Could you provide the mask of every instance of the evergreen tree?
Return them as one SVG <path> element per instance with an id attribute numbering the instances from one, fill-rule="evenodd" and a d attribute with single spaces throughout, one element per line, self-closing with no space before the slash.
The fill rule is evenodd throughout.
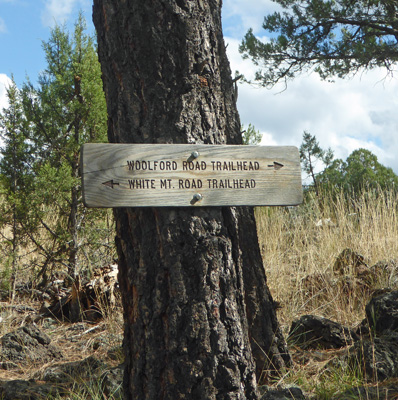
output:
<path id="1" fill-rule="evenodd" d="M 48 239 L 44 241 L 42 236 L 30 237 L 45 257 L 44 273 L 48 264 L 55 262 L 65 262 L 70 280 L 74 279 L 79 269 L 79 252 L 83 243 L 87 242 L 91 238 L 83 238 L 81 234 L 90 215 L 83 207 L 81 199 L 81 186 L 79 177 L 80 157 L 79 151 L 82 144 L 88 141 L 105 141 L 107 113 L 102 85 L 100 68 L 93 39 L 85 33 L 85 19 L 80 15 L 75 25 L 74 33 L 70 35 L 64 27 L 57 26 L 52 30 L 49 40 L 43 44 L 48 68 L 39 76 L 37 88 L 29 81 L 24 84 L 22 93 L 25 117 L 30 123 L 31 129 L 30 140 L 34 157 L 33 169 L 35 176 L 34 182 L 37 196 L 31 199 L 31 210 Z M 47 220 L 48 216 L 45 211 L 50 206 L 54 215 L 50 224 Z M 100 211 L 92 211 L 91 216 L 96 215 Z"/>
<path id="2" fill-rule="evenodd" d="M 302 166 L 303 171 L 312 179 L 313 184 L 317 197 L 319 197 L 319 183 L 318 183 L 316 167 L 318 162 L 322 162 L 323 167 L 327 167 L 332 162 L 333 158 L 333 152 L 330 148 L 325 150 L 320 147 L 316 137 L 305 131 L 303 134 L 303 141 L 299 149 Z"/>
<path id="3" fill-rule="evenodd" d="M 396 190 L 398 187 L 398 177 L 391 168 L 386 167 L 378 162 L 377 156 L 366 149 L 357 149 L 350 154 L 346 161 L 336 160 L 323 171 L 319 176 L 319 182 L 329 190 L 344 190 L 345 193 L 355 197 L 359 195 L 365 190 L 373 189 L 374 190 Z"/>
<path id="4" fill-rule="evenodd" d="M 257 130 L 255 128 L 252 124 L 249 123 L 249 125 L 247 129 L 242 131 L 242 140 L 243 144 L 248 145 L 257 145 L 261 142 L 262 136 L 262 134 Z"/>
<path id="5" fill-rule="evenodd" d="M 31 190 L 33 177 L 31 167 L 33 160 L 29 142 L 27 140 L 29 133 L 29 123 L 24 116 L 21 95 L 13 79 L 11 86 L 7 88 L 7 95 L 9 106 L 0 113 L 0 134 L 2 140 L 0 166 L 1 191 L 2 197 L 0 204 L 0 227 L 11 226 L 11 237 L 5 237 L 5 243 L 11 246 L 6 263 L 11 266 L 11 272 L 9 277 L 11 298 L 13 298 L 15 293 L 15 284 L 19 258 L 19 247 L 24 244 L 26 233 L 23 226 L 27 226 L 29 203 L 28 205 L 29 191 Z"/>
<path id="6" fill-rule="evenodd" d="M 398 59 L 398 2 L 391 0 L 311 0 L 307 1 L 297 0 L 275 0 L 285 10 L 265 17 L 263 28 L 272 35 L 270 41 L 264 42 L 257 38 L 251 29 L 246 35 L 241 45 L 240 50 L 246 58 L 250 58 L 260 68 L 256 74 L 255 80 L 264 86 L 272 86 L 280 80 L 286 82 L 302 72 L 315 69 L 323 79 L 334 76 L 343 77 L 353 75 L 359 71 L 382 67 L 391 72 Z"/>

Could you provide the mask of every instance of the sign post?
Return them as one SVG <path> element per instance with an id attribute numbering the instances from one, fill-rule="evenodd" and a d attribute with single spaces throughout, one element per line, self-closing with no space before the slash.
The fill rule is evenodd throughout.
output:
<path id="1" fill-rule="evenodd" d="M 87 207 L 168 207 L 229 206 L 287 206 L 300 204 L 302 200 L 301 170 L 298 148 L 289 146 L 259 146 L 175 144 L 84 144 L 81 153 L 83 200 Z"/>

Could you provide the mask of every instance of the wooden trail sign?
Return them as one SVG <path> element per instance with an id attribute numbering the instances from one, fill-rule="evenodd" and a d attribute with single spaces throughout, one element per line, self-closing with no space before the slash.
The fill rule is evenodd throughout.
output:
<path id="1" fill-rule="evenodd" d="M 257 146 L 166 144 L 84 144 L 81 153 L 83 200 L 87 207 L 148 207 L 207 206 L 249 206 L 296 205 L 302 202 L 301 166 L 297 147 L 287 146 L 276 147 Z"/>

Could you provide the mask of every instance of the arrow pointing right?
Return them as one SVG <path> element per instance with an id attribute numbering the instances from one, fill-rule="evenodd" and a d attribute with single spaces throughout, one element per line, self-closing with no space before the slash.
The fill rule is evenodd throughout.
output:
<path id="1" fill-rule="evenodd" d="M 276 170 L 278 170 L 284 167 L 284 165 L 278 162 L 275 162 L 274 160 L 273 164 L 269 165 L 268 166 L 268 167 L 273 168 Z"/>

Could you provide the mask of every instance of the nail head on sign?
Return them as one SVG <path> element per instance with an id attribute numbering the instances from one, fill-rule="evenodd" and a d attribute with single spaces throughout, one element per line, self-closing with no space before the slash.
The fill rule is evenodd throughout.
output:
<path id="1" fill-rule="evenodd" d="M 203 196 L 199 193 L 195 193 L 197 194 L 194 194 L 193 199 L 195 202 L 202 200 Z"/>

